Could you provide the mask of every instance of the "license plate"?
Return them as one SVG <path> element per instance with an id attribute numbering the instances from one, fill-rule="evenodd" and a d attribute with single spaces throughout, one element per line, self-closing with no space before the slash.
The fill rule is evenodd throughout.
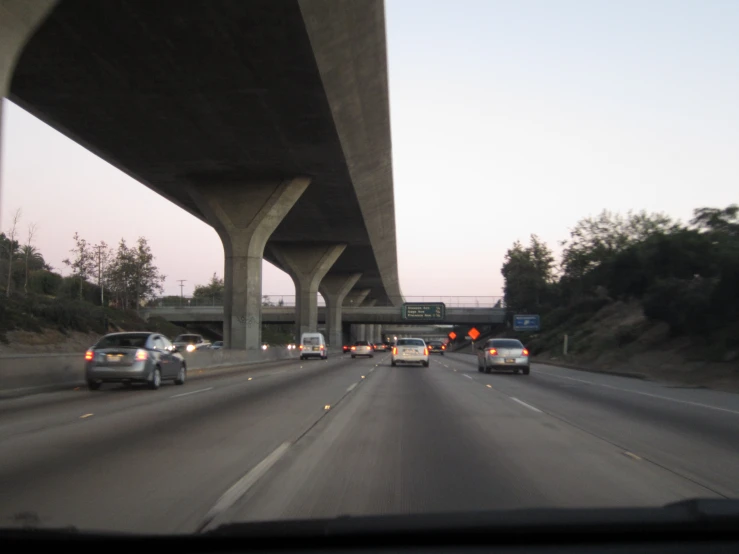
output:
<path id="1" fill-rule="evenodd" d="M 122 358 L 122 356 L 118 355 L 108 355 L 107 357 L 107 361 L 110 362 L 120 362 Z"/>
<path id="2" fill-rule="evenodd" d="M 515 359 L 513 358 L 506 358 L 505 361 L 505 363 L 515 363 Z"/>
<path id="3" fill-rule="evenodd" d="M 319 351 L 320 349 L 320 347 L 315 347 L 314 345 L 313 350 L 314 351 Z"/>

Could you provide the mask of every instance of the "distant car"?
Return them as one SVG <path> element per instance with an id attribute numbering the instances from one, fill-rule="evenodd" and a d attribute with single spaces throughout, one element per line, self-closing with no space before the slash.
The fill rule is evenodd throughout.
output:
<path id="1" fill-rule="evenodd" d="M 400 363 L 419 363 L 425 367 L 429 367 L 429 351 L 424 340 L 419 338 L 399 338 L 393 348 L 392 353 L 391 365 L 395 366 Z"/>
<path id="2" fill-rule="evenodd" d="M 478 363 L 478 371 L 486 373 L 503 370 L 510 371 L 527 375 L 530 373 L 530 363 L 529 352 L 521 342 L 515 339 L 490 339 L 477 351 Z"/>
<path id="3" fill-rule="evenodd" d="M 287 349 L 289 350 L 293 350 L 297 348 L 297 346 L 293 343 L 291 343 L 287 345 Z"/>
<path id="4" fill-rule="evenodd" d="M 158 389 L 163 380 L 173 380 L 176 385 L 183 385 L 186 379 L 187 371 L 185 359 L 168 339 L 160 334 L 148 332 L 125 332 L 105 335 L 85 353 L 85 375 L 89 390 L 98 390 L 103 383 L 146 383 L 150 389 Z"/>
<path id="5" fill-rule="evenodd" d="M 211 344 L 210 349 L 216 350 L 221 349 L 223 348 L 224 342 L 222 341 L 216 341 Z"/>
<path id="6" fill-rule="evenodd" d="M 444 355 L 446 348 L 445 344 L 441 341 L 437 340 L 433 340 L 427 342 L 429 353 L 434 353 Z"/>
<path id="7" fill-rule="evenodd" d="M 344 354 L 345 353 L 350 352 L 351 349 L 350 345 L 343 345 L 343 346 L 342 350 Z"/>
<path id="8" fill-rule="evenodd" d="M 383 343 L 377 343 L 373 346 L 375 346 L 375 351 L 382 352 L 386 351 L 387 349 L 385 344 Z"/>
<path id="9" fill-rule="evenodd" d="M 364 356 L 373 357 L 374 351 L 371 345 L 366 341 L 357 341 L 350 349 L 351 354 L 351 358 L 355 358 L 358 356 Z"/>
<path id="10" fill-rule="evenodd" d="M 197 350 L 205 349 L 209 349 L 211 344 L 210 342 L 205 340 L 203 336 L 198 334 L 181 334 L 174 339 L 173 344 L 183 353 L 191 353 Z"/>

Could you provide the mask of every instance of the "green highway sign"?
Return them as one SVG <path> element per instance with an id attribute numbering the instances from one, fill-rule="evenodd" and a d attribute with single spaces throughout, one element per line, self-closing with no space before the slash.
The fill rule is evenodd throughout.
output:
<path id="1" fill-rule="evenodd" d="M 445 303 L 406 303 L 402 305 L 401 316 L 403 320 L 419 320 L 423 321 L 442 320 L 445 318 Z"/>

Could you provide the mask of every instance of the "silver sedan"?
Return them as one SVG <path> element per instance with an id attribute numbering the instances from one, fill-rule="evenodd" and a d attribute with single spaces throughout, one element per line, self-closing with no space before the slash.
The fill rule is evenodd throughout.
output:
<path id="1" fill-rule="evenodd" d="M 477 353 L 478 359 L 478 371 L 486 373 L 503 370 L 518 373 L 522 372 L 525 376 L 530 373 L 530 363 L 529 352 L 521 342 L 515 339 L 489 339 L 484 346 L 479 348 Z"/>
<path id="2" fill-rule="evenodd" d="M 186 363 L 183 357 L 166 337 L 156 333 L 146 332 L 127 332 L 109 334 L 103 337 L 85 353 L 85 372 L 89 390 L 98 390 L 103 383 L 109 382 L 129 384 L 138 383 L 146 383 L 150 389 L 158 389 L 163 380 L 173 380 L 176 385 L 184 385 L 186 377 Z"/>

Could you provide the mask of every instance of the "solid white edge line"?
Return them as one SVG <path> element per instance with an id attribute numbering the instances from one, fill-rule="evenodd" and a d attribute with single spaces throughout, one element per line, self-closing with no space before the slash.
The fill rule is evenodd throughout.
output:
<path id="1" fill-rule="evenodd" d="M 514 397 L 508 397 L 512 400 L 536 412 L 541 413 L 543 412 L 537 408 L 518 399 Z"/>
<path id="2" fill-rule="evenodd" d="M 596 386 L 620 391 L 664 400 L 688 405 L 710 409 L 739 415 L 739 411 L 713 406 L 697 402 L 676 399 L 664 396 L 612 386 L 613 385 L 602 384 L 585 380 L 555 374 L 547 372 L 537 371 L 537 374 L 550 376 L 552 377 L 566 379 Z"/>
<path id="3" fill-rule="evenodd" d="M 284 442 L 270 454 L 243 476 L 222 495 L 216 503 L 205 516 L 205 521 L 210 522 L 231 507 L 286 453 L 290 446 L 290 442 Z"/>
<path id="4" fill-rule="evenodd" d="M 346 392 L 351 392 L 357 385 L 357 383 L 354 383 L 347 388 Z"/>
<path id="5" fill-rule="evenodd" d="M 194 391 L 192 391 L 171 396 L 170 398 L 174 398 L 187 396 L 204 392 L 208 391 L 213 390 L 214 387 L 208 387 L 210 388 L 201 389 Z"/>

